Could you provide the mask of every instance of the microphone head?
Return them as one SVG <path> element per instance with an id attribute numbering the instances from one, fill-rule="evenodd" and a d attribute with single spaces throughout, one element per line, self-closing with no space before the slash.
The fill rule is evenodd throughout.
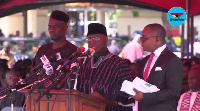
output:
<path id="1" fill-rule="evenodd" d="M 91 50 L 89 48 L 88 50 L 82 53 L 79 57 L 82 57 L 91 55 Z"/>
<path id="2" fill-rule="evenodd" d="M 78 47 L 77 51 L 81 51 L 81 53 L 85 51 L 85 48 L 83 46 L 79 46 L 81 47 Z"/>
<path id="3" fill-rule="evenodd" d="M 95 53 L 95 48 L 89 48 L 91 56 L 92 55 L 96 54 Z"/>

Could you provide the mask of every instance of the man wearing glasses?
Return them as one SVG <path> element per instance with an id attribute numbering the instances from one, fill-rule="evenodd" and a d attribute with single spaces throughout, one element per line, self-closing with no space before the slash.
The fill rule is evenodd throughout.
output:
<path id="1" fill-rule="evenodd" d="M 141 43 L 144 51 L 147 51 L 153 53 L 143 59 L 142 64 L 139 75 L 141 79 L 143 79 L 147 82 L 158 87 L 160 90 L 156 92 L 150 93 L 143 93 L 135 89 L 133 89 L 136 93 L 136 95 L 131 97 L 138 101 L 138 110 L 141 111 L 176 111 L 177 109 L 178 100 L 180 96 L 182 84 L 182 72 L 183 68 L 181 60 L 174 54 L 167 49 L 166 46 L 165 40 L 166 34 L 164 27 L 159 24 L 148 24 L 143 30 L 143 31 L 141 39 Z"/>
<path id="2" fill-rule="evenodd" d="M 78 84 L 77 89 L 82 92 L 98 97 L 106 99 L 114 100 L 115 101 L 119 101 L 123 103 L 128 103 L 126 102 L 130 101 L 127 94 L 122 94 L 124 93 L 120 92 L 121 85 L 124 80 L 128 80 L 130 81 L 134 78 L 131 70 L 128 63 L 128 60 L 124 60 L 116 55 L 112 53 L 110 53 L 107 47 L 108 40 L 107 35 L 106 27 L 104 25 L 97 23 L 90 23 L 88 27 L 88 32 L 86 41 L 88 42 L 88 48 L 92 48 L 94 51 L 92 56 L 86 59 L 86 60 L 79 72 Z M 116 106 L 111 106 L 107 105 L 106 110 L 107 111 L 132 111 L 132 107 L 123 107 L 118 105 Z"/>

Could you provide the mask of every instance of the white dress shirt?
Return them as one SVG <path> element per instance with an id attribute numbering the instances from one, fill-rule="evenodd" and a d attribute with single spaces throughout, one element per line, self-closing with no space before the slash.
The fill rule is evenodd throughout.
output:
<path id="1" fill-rule="evenodd" d="M 150 66 L 150 71 L 149 69 L 148 75 L 149 77 L 149 74 L 155 63 L 158 58 L 163 50 L 166 48 L 166 44 L 162 46 L 157 49 L 153 52 L 155 55 L 153 58 L 152 62 Z M 145 70 L 148 62 L 147 62 L 144 69 L 143 74 Z"/>
<path id="2" fill-rule="evenodd" d="M 166 44 L 164 44 L 164 45 L 160 47 L 153 52 L 155 55 L 153 58 L 152 63 L 151 61 L 150 69 L 148 73 L 148 77 L 149 75 L 149 73 L 153 67 L 156 61 L 160 55 L 162 51 L 166 48 Z M 133 106 L 133 111 L 138 111 L 138 101 L 135 101 L 135 106 Z M 147 65 L 148 61 L 147 62 L 144 69 L 143 74 L 145 70 Z"/>

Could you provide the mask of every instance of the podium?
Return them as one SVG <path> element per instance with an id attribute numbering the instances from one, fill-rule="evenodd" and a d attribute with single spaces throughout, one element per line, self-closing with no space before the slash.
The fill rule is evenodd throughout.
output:
<path id="1" fill-rule="evenodd" d="M 71 111 L 105 111 L 106 104 L 107 104 L 106 100 L 97 98 L 95 98 L 87 94 L 85 94 L 76 90 L 72 90 L 71 93 Z M 51 111 L 54 102 L 55 100 L 55 102 L 54 106 L 53 111 L 66 111 L 64 110 L 68 111 L 68 91 L 66 90 L 52 90 L 51 89 L 50 94 L 52 94 L 52 97 L 49 98 L 49 110 Z M 30 90 L 26 89 L 21 91 L 23 93 L 25 93 L 26 97 L 26 111 L 38 111 L 38 103 L 35 103 L 35 101 L 38 97 L 38 93 L 35 91 L 29 95 L 28 92 Z M 46 95 L 42 97 L 40 101 L 40 111 L 47 111 L 47 97 Z M 57 94 L 57 98 L 56 96 Z"/>

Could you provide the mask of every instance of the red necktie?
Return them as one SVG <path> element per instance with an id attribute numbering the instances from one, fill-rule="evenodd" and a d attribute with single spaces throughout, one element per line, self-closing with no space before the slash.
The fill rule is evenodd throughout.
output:
<path id="1" fill-rule="evenodd" d="M 148 59 L 148 63 L 144 72 L 144 77 L 143 75 L 144 81 L 146 81 L 148 77 L 148 73 L 150 69 L 150 68 L 153 58 L 155 55 L 153 52 L 150 56 L 149 61 Z"/>

